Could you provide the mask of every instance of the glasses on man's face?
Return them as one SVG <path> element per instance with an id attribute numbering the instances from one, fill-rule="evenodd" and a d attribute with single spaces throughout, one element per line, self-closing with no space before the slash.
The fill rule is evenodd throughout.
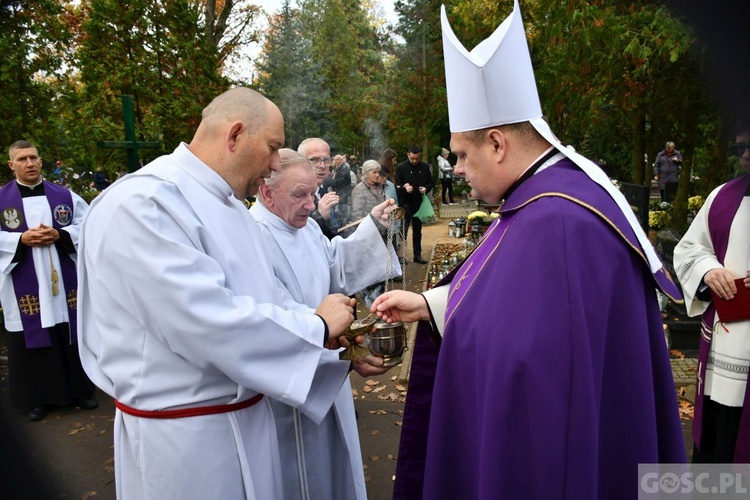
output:
<path id="1" fill-rule="evenodd" d="M 743 156 L 746 150 L 750 148 L 750 144 L 742 143 L 737 143 L 730 146 L 730 151 L 732 155 L 739 157 Z"/>
<path id="2" fill-rule="evenodd" d="M 329 166 L 333 165 L 332 164 L 332 158 L 330 157 L 312 157 L 314 158 L 309 158 L 307 159 L 311 162 L 313 166 L 318 167 L 322 165 Z"/>

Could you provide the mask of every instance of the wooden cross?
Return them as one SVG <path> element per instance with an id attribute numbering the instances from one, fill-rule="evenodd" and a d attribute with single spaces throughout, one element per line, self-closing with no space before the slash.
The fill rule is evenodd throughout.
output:
<path id="1" fill-rule="evenodd" d="M 135 124 L 132 97 L 128 95 L 122 95 L 122 113 L 125 130 L 125 141 L 98 141 L 96 145 L 100 148 L 115 149 L 126 149 L 128 168 L 129 172 L 134 172 L 140 168 L 137 151 L 140 149 L 161 149 L 161 142 L 149 142 L 137 141 L 135 130 Z"/>

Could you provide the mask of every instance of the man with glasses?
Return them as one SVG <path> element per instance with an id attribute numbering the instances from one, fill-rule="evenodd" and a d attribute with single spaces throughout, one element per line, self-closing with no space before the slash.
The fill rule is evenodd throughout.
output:
<path id="1" fill-rule="evenodd" d="M 307 138 L 300 143 L 297 151 L 311 162 L 315 170 L 318 187 L 315 198 L 315 209 L 310 216 L 320 227 L 325 236 L 330 239 L 336 236 L 339 226 L 335 209 L 339 202 L 339 196 L 336 192 L 330 170 L 333 160 L 330 155 L 330 147 L 326 141 L 320 138 Z"/>
<path id="2" fill-rule="evenodd" d="M 744 174 L 713 190 L 674 251 L 674 266 L 683 289 L 687 310 L 690 316 L 702 315 L 702 332 L 699 351 L 699 364 L 693 433 L 695 445 L 693 455 L 693 463 L 747 463 L 750 459 L 750 436 L 744 431 L 750 423 L 750 412 L 742 411 L 749 402 L 747 391 L 747 375 L 750 364 L 750 310 L 745 309 L 737 321 L 725 322 L 716 311 L 715 301 L 730 301 L 750 288 L 750 172 L 750 122 L 745 122 L 737 128 L 736 141 L 730 152 L 738 158 Z"/>

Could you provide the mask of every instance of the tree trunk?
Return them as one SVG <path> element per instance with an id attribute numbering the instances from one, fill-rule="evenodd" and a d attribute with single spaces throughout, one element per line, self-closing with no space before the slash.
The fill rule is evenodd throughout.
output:
<path id="1" fill-rule="evenodd" d="M 649 165 L 645 162 L 644 158 L 646 146 L 645 127 L 646 120 L 643 112 L 639 111 L 637 114 L 636 119 L 633 144 L 634 144 L 633 159 L 633 183 L 637 185 L 650 185 L 651 176 L 646 171 Z"/>

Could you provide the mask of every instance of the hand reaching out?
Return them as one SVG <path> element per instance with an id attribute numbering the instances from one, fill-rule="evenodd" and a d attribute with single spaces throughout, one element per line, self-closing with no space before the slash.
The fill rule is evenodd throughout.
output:
<path id="1" fill-rule="evenodd" d="M 426 301 L 422 295 L 417 294 L 401 290 L 394 290 L 380 295 L 374 302 L 371 308 L 371 312 L 375 313 L 379 318 L 389 322 L 399 321 L 406 322 L 412 322 L 420 320 L 429 320 L 430 316 Z"/>

